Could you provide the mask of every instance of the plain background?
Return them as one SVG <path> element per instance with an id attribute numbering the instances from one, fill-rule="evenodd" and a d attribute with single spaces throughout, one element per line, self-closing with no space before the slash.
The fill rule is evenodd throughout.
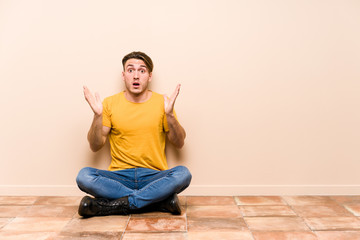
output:
<path id="1" fill-rule="evenodd" d="M 185 194 L 195 195 L 298 194 L 360 194 L 360 111 L 360 1 L 356 0 L 194 0 L 173 1 L 151 0 L 130 1 L 58 0 L 0 0 L 0 98 L 1 108 L 0 195 L 81 195 L 74 181 L 81 167 L 90 166 L 106 169 L 109 163 L 108 147 L 97 153 L 90 152 L 86 138 L 92 119 L 92 112 L 83 97 L 82 88 L 85 84 L 93 91 L 99 92 L 102 98 L 123 90 L 121 58 L 133 50 L 143 51 L 152 57 L 155 65 L 151 87 L 154 91 L 164 94 L 171 94 L 179 82 L 183 85 L 175 106 L 180 122 L 187 131 L 186 146 L 179 152 L 170 147 L 167 150 L 170 166 L 186 165 L 193 174 L 192 184 Z"/>

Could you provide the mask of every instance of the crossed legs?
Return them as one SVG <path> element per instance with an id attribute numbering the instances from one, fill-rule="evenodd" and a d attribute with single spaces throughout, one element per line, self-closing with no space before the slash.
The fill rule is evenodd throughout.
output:
<path id="1" fill-rule="evenodd" d="M 81 190 L 97 198 L 112 200 L 127 198 L 128 206 L 131 210 L 140 209 L 157 204 L 164 205 L 161 203 L 171 201 L 178 198 L 174 194 L 180 193 L 189 186 L 191 179 L 191 174 L 187 168 L 183 166 L 178 166 L 168 170 L 160 171 L 143 168 L 135 168 L 118 171 L 108 171 L 87 167 L 82 169 L 79 173 L 76 180 L 78 185 Z"/>

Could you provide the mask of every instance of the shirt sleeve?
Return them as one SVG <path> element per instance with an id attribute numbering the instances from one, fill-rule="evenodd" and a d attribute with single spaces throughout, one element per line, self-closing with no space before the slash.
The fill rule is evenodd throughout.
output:
<path id="1" fill-rule="evenodd" d="M 103 126 L 109 127 L 111 128 L 112 127 L 111 120 L 111 115 L 109 109 L 109 102 L 106 98 L 103 102 L 103 118 L 102 120 Z"/>

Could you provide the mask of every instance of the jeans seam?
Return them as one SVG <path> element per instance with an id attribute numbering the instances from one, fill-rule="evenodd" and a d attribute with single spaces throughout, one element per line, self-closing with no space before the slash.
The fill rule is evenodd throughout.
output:
<path id="1" fill-rule="evenodd" d="M 169 175 L 167 174 L 170 174 L 170 172 L 165 175 L 156 180 L 151 182 L 139 190 L 138 190 L 134 193 L 137 193 L 135 194 L 140 193 L 148 188 L 155 183 L 156 183 Z"/>
<path id="2" fill-rule="evenodd" d="M 99 176 L 105 177 L 114 181 L 119 180 L 129 182 L 130 182 L 132 181 L 125 178 L 117 177 L 112 176 L 114 175 L 109 174 L 108 175 L 106 171 L 98 170 L 97 169 L 96 174 Z"/>
<path id="3" fill-rule="evenodd" d="M 137 168 L 135 168 L 134 173 L 134 181 L 135 189 L 138 189 L 138 185 L 137 174 Z"/>
<path id="4" fill-rule="evenodd" d="M 156 176 L 155 176 L 149 179 L 137 181 L 138 182 L 152 182 L 154 178 L 155 179 L 158 177 Z M 164 171 L 169 171 L 168 172 L 163 176 L 159 178 L 164 178 L 162 177 L 169 175 L 167 174 L 172 173 L 170 171 L 166 170 L 164 170 Z M 155 174 L 158 174 L 163 172 L 163 171 L 159 171 Z"/>

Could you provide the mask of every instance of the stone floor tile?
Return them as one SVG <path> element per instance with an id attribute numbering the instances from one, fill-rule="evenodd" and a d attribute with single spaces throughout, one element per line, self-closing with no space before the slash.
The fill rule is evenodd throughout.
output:
<path id="1" fill-rule="evenodd" d="M 241 218 L 194 218 L 188 217 L 187 222 L 188 220 L 188 232 L 195 231 L 197 232 L 202 231 L 243 231 L 248 229 L 243 219 Z"/>
<path id="2" fill-rule="evenodd" d="M 349 211 L 355 216 L 358 216 L 359 218 L 360 214 L 360 203 L 350 203 L 348 204 L 344 204 L 344 207 Z"/>
<path id="3" fill-rule="evenodd" d="M 319 231 L 315 232 L 316 236 L 317 234 L 318 240 L 360 240 L 360 231 Z"/>
<path id="4" fill-rule="evenodd" d="M 135 239 L 158 240 L 167 239 L 171 240 L 210 239 L 295 240 L 299 239 L 304 240 L 334 240 L 360 240 L 360 196 L 239 196 L 235 197 L 203 196 L 179 196 L 183 211 L 182 215 L 176 216 L 169 213 L 154 212 L 124 216 L 117 216 L 97 217 L 85 219 L 77 214 L 78 205 L 82 197 L 32 196 L 0 196 L 0 240 L 19 239 L 69 240 Z"/>
<path id="5" fill-rule="evenodd" d="M 0 221 L 0 231 L 2 227 L 3 227 L 11 221 L 14 219 L 12 218 L 2 218 L 1 216 Z"/>
<path id="6" fill-rule="evenodd" d="M 36 201 L 38 197 L 34 196 L 0 196 L 0 205 L 13 205 L 11 206 L 20 205 L 32 205 Z"/>
<path id="7" fill-rule="evenodd" d="M 0 231 L 0 239 L 3 240 L 52 240 L 56 238 L 57 233 L 55 232 L 30 232 L 12 231 Z"/>
<path id="8" fill-rule="evenodd" d="M 57 235 L 53 238 L 50 240 L 118 240 L 122 238 L 123 234 L 123 232 L 112 231 L 94 232 L 82 232 L 78 231 L 80 232 L 62 232 Z"/>
<path id="9" fill-rule="evenodd" d="M 295 217 L 245 217 L 245 221 L 252 232 L 253 231 L 310 231 L 310 230 L 306 225 L 301 218 Z"/>
<path id="10" fill-rule="evenodd" d="M 360 196 L 358 195 L 354 195 L 352 196 L 331 196 L 332 199 L 339 203 L 360 203 Z"/>
<path id="11" fill-rule="evenodd" d="M 239 197 L 235 197 L 235 202 L 236 200 L 237 205 L 286 205 L 286 202 L 279 196 L 237 196 Z"/>
<path id="12" fill-rule="evenodd" d="M 129 220 L 129 216 L 101 216 L 103 217 L 81 218 L 74 218 L 64 227 L 62 231 L 62 235 L 73 235 L 78 236 L 78 234 L 90 234 L 106 232 L 115 232 L 115 234 L 119 233 L 124 231 Z"/>
<path id="13" fill-rule="evenodd" d="M 335 200 L 328 196 L 284 196 L 283 199 L 290 205 L 323 205 L 336 204 Z"/>
<path id="14" fill-rule="evenodd" d="M 187 228 L 186 218 L 182 217 L 174 218 L 176 217 L 164 218 L 158 218 L 152 217 L 150 218 L 131 218 L 127 226 L 126 231 L 127 232 L 185 232 Z"/>
<path id="15" fill-rule="evenodd" d="M 35 205 L 48 205 L 55 206 L 53 205 L 70 206 L 79 206 L 80 200 L 81 202 L 82 197 L 66 196 L 42 196 L 38 198 L 34 204 Z"/>
<path id="16" fill-rule="evenodd" d="M 2 231 L 10 231 L 31 232 L 57 232 L 63 229 L 65 226 L 70 220 L 70 218 L 63 218 L 57 217 L 59 218 L 49 217 L 36 217 L 22 218 L 18 217 L 12 220 L 12 221 L 2 228 Z"/>
<path id="17" fill-rule="evenodd" d="M 226 240 L 254 240 L 250 231 L 244 231 L 222 232 L 212 231 L 208 231 L 206 232 L 188 232 L 188 240 Z"/>
<path id="18" fill-rule="evenodd" d="M 187 197 L 187 205 L 205 206 L 216 205 L 234 205 L 236 204 L 234 198 L 235 197 L 229 196 L 191 196 Z"/>
<path id="19" fill-rule="evenodd" d="M 276 206 L 264 205 L 254 206 L 248 205 L 250 206 L 239 206 L 239 210 L 240 209 L 243 216 L 248 217 L 259 217 L 264 216 L 262 217 L 269 216 L 296 216 L 295 212 L 288 206 L 284 205 L 285 206 Z"/>
<path id="20" fill-rule="evenodd" d="M 160 217 L 165 217 L 163 218 L 170 217 L 186 217 L 186 206 L 181 206 L 181 215 L 174 215 L 169 212 L 151 212 L 135 213 L 131 214 L 131 217 L 133 218 L 137 218 Z"/>
<path id="21" fill-rule="evenodd" d="M 0 206 L 0 217 L 11 218 L 11 217 L 15 217 L 19 216 L 22 212 L 26 211 L 30 206 Z"/>
<path id="22" fill-rule="evenodd" d="M 255 240 L 317 240 L 317 238 L 315 234 L 311 232 L 307 232 L 305 231 L 303 232 L 254 232 L 253 235 Z"/>
<path id="23" fill-rule="evenodd" d="M 309 227 L 314 231 L 329 230 L 360 230 L 360 219 L 359 219 L 355 217 L 323 217 L 319 218 L 304 218 L 304 219 Z"/>
<path id="24" fill-rule="evenodd" d="M 178 196 L 180 203 L 181 206 L 186 206 L 187 204 L 187 197 L 185 196 Z"/>
<path id="25" fill-rule="evenodd" d="M 188 217 L 209 218 L 213 218 L 211 217 L 218 218 L 237 218 L 242 217 L 240 210 L 236 205 L 225 205 L 223 206 L 188 206 L 187 209 L 186 213 Z"/>
<path id="26" fill-rule="evenodd" d="M 72 217 L 77 213 L 78 207 L 76 206 L 66 206 L 54 205 L 56 206 L 48 205 L 34 205 L 29 207 L 17 216 L 22 217 L 67 217 L 71 218 Z"/>
<path id="27" fill-rule="evenodd" d="M 314 206 L 308 205 L 300 205 L 292 206 L 293 209 L 299 216 L 304 217 L 329 217 L 334 216 L 332 217 L 349 216 L 353 216 L 350 212 L 343 207 L 339 205 L 331 204 L 327 205 L 318 205 Z"/>
<path id="28" fill-rule="evenodd" d="M 174 232 L 168 233 L 133 233 L 129 232 L 131 233 L 125 233 L 124 238 L 123 236 L 122 240 L 187 240 L 187 234 L 185 233 L 172 233 Z"/>

